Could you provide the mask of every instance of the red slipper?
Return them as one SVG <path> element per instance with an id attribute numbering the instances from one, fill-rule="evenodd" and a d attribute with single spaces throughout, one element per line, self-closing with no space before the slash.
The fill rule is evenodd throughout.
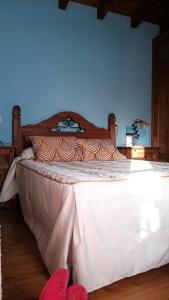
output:
<path id="1" fill-rule="evenodd" d="M 84 287 L 78 284 L 75 284 L 67 288 L 66 296 L 65 300 L 87 300 L 88 298 L 87 292 L 86 291 Z"/>
<path id="2" fill-rule="evenodd" d="M 65 269 L 59 269 L 53 273 L 45 285 L 40 295 L 39 300 L 65 300 L 67 285 L 69 277 L 69 271 Z"/>

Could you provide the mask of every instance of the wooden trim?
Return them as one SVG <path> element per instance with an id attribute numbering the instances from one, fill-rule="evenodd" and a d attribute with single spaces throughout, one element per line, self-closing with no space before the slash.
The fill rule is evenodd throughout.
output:
<path id="1" fill-rule="evenodd" d="M 12 132 L 12 136 L 13 144 L 15 148 L 15 155 L 19 155 L 21 151 L 31 146 L 30 136 L 74 136 L 88 138 L 110 138 L 115 145 L 116 143 L 116 119 L 114 113 L 109 114 L 108 119 L 108 129 L 102 128 L 96 126 L 92 123 L 79 114 L 71 111 L 65 112 L 61 112 L 56 114 L 51 117 L 36 124 L 21 126 L 21 110 L 19 106 L 14 106 L 13 111 Z M 72 118 L 76 122 L 80 123 L 80 127 L 84 129 L 84 132 L 66 132 L 52 131 L 52 128 L 56 127 L 59 123 L 68 118 Z"/>

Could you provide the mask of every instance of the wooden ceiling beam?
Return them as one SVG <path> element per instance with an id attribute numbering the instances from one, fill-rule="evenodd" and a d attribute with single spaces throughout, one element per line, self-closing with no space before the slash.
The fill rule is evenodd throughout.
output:
<path id="1" fill-rule="evenodd" d="M 168 31 L 169 29 L 169 3 L 167 3 L 168 7 L 167 5 L 164 9 L 164 6 L 162 11 L 164 12 L 161 14 L 160 30 L 160 34 L 161 33 Z"/>
<path id="2" fill-rule="evenodd" d="M 143 20 L 144 18 L 144 16 L 146 12 L 151 10 L 151 8 L 152 10 L 155 4 L 156 4 L 157 0 L 141 0 L 135 11 L 135 12 L 131 18 L 131 27 L 133 28 L 137 28 Z"/>
<path id="3" fill-rule="evenodd" d="M 64 10 L 66 9 L 68 4 L 69 0 L 58 0 L 58 8 Z"/>
<path id="4" fill-rule="evenodd" d="M 113 2 L 114 1 L 116 0 L 101 0 L 99 6 L 97 8 L 97 18 L 103 20 L 104 18 L 107 14 L 109 10 L 108 5 L 109 4 Z"/>
<path id="5" fill-rule="evenodd" d="M 163 32 L 169 31 L 169 21 L 167 22 L 161 23 L 160 28 L 160 33 L 165 33 Z"/>

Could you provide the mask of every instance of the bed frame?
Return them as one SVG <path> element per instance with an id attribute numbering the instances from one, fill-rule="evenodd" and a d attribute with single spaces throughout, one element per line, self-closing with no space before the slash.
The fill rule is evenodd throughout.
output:
<path id="1" fill-rule="evenodd" d="M 13 116 L 12 121 L 12 142 L 15 148 L 15 156 L 20 155 L 21 151 L 31 146 L 30 136 L 66 136 L 70 135 L 87 138 L 110 138 L 115 146 L 116 142 L 116 119 L 114 113 L 109 114 L 108 119 L 108 129 L 98 127 L 93 124 L 80 115 L 74 112 L 61 112 L 56 114 L 51 117 L 36 124 L 27 125 L 21 126 L 21 111 L 20 106 L 17 105 L 13 107 L 12 116 Z"/>

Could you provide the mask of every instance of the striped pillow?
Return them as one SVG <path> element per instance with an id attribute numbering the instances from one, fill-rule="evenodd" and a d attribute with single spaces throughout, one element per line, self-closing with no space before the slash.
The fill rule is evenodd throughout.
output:
<path id="1" fill-rule="evenodd" d="M 126 157 L 118 151 L 118 150 L 112 143 L 110 139 L 92 139 L 88 138 L 90 139 L 77 139 L 77 143 L 82 147 L 83 157 L 84 160 L 87 161 L 91 161 L 96 160 L 100 161 L 107 160 L 115 160 L 126 159 Z"/>
<path id="2" fill-rule="evenodd" d="M 30 137 L 36 157 L 37 160 L 45 162 L 52 161 L 79 161 L 83 160 L 82 150 L 77 143 L 77 141 L 76 137 L 53 137 L 37 136 L 34 136 Z"/>

